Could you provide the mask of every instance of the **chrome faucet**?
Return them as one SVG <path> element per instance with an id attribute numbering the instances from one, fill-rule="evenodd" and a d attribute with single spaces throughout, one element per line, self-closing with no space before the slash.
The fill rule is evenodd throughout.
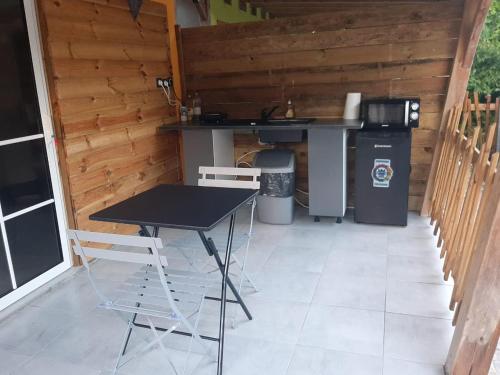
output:
<path id="1" fill-rule="evenodd" d="M 265 108 L 261 110 L 261 120 L 265 120 L 265 121 L 269 120 L 271 116 L 274 112 L 274 111 L 280 107 L 279 105 L 272 107 L 268 112 L 268 108 Z"/>

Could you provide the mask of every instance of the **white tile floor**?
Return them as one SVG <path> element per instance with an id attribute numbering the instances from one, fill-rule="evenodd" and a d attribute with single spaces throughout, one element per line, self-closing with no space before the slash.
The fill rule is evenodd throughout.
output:
<path id="1" fill-rule="evenodd" d="M 495 354 L 490 372 L 490 374 L 500 374 L 500 343 L 499 343 Z"/>
<path id="2" fill-rule="evenodd" d="M 451 286 L 443 281 L 438 251 L 427 220 L 411 214 L 407 228 L 357 225 L 349 217 L 340 225 L 327 218 L 316 224 L 300 209 L 292 226 L 271 226 L 256 222 L 248 269 L 260 289 L 256 294 L 245 288 L 245 300 L 254 316 L 254 321 L 247 322 L 239 310 L 229 309 L 230 318 L 236 316 L 236 328 L 227 327 L 226 335 L 225 374 L 230 375 L 324 375 L 328 374 L 345 375 L 440 375 L 453 331 L 448 308 Z M 123 332 L 125 323 L 112 313 L 96 309 L 97 300 L 84 273 L 73 271 L 43 294 L 0 321 L 0 374 L 110 374 Z M 170 369 L 159 350 L 153 350 L 145 356 L 126 365 L 119 374 L 171 374 Z M 169 243 L 181 243 L 199 247 L 197 238 L 180 231 L 163 230 L 160 235 Z M 214 365 L 196 353 L 188 363 L 193 375 L 215 374 Z M 201 323 L 202 331 L 214 333 L 217 328 L 217 304 L 208 305 L 207 316 Z M 127 270 L 101 261 L 95 263 L 96 273 L 111 274 L 118 281 Z M 178 336 L 167 340 L 168 347 L 182 349 L 188 340 Z M 177 251 L 170 251 L 171 265 L 188 267 Z M 171 349 L 174 362 L 182 364 L 185 353 Z M 242 213 L 236 230 L 240 233 L 248 217 Z M 202 249 L 198 247 L 197 257 L 207 260 Z M 221 230 L 215 232 L 216 242 L 223 239 Z"/>

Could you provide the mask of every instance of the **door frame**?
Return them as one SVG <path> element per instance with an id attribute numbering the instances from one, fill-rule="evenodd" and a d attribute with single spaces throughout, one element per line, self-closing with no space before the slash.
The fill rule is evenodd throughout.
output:
<path id="1" fill-rule="evenodd" d="M 57 153 L 57 145 L 55 141 L 54 127 L 50 102 L 47 82 L 41 45 L 41 36 L 36 5 L 34 0 L 23 0 L 25 14 L 33 67 L 36 89 L 38 99 L 49 168 L 59 232 L 63 261 L 41 275 L 26 283 L 10 292 L 0 299 L 0 311 L 6 308 L 40 287 L 61 274 L 72 266 L 72 259 L 66 232 L 68 224 L 65 206 L 64 197 Z M 9 260 L 9 267 L 12 271 L 12 265 Z"/>

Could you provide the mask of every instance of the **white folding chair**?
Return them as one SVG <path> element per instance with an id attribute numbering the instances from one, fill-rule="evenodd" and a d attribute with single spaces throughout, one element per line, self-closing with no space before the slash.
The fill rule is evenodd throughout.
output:
<path id="1" fill-rule="evenodd" d="M 73 248 L 76 254 L 80 256 L 87 271 L 91 283 L 101 301 L 99 307 L 117 312 L 121 315 L 126 314 L 128 324 L 114 368 L 114 373 L 126 363 L 156 345 L 160 347 L 175 374 L 179 373 L 170 358 L 163 342 L 166 336 L 182 328 L 183 333 L 191 336 L 185 364 L 182 373 L 186 372 L 193 342 L 199 343 L 206 353 L 216 359 L 215 354 L 205 343 L 198 332 L 198 325 L 207 289 L 218 286 L 218 282 L 209 275 L 183 271 L 176 271 L 169 269 L 166 256 L 159 256 L 159 249 L 163 248 L 161 239 L 157 238 L 68 230 L 69 239 L 74 243 Z M 105 277 L 93 275 L 87 257 L 143 265 L 112 290 L 103 291 L 103 285 L 99 285 L 106 281 Z M 147 321 L 146 325 L 154 336 L 153 340 L 128 352 L 127 348 L 132 330 L 136 327 L 134 322 L 138 316 Z M 106 250 L 89 246 L 94 243 L 141 248 L 143 252 L 107 249 Z M 158 320 L 170 327 L 160 329 L 152 322 Z"/>
<path id="2" fill-rule="evenodd" d="M 261 169 L 257 168 L 214 167 L 199 166 L 199 173 L 201 177 L 198 181 L 199 186 L 223 187 L 230 188 L 249 189 L 260 190 L 260 182 L 258 179 L 261 174 Z M 255 291 L 259 291 L 255 284 L 245 270 L 253 229 L 253 222 L 256 203 L 255 197 L 251 203 L 251 213 L 249 229 L 245 236 L 247 236 L 244 255 L 241 261 L 236 255 L 239 249 L 235 248 L 231 256 L 233 262 L 237 264 L 241 272 L 238 292 L 240 294 L 245 278 Z M 238 177 L 246 177 L 252 179 L 244 180 L 238 179 Z M 214 178 L 209 178 L 210 175 Z"/>

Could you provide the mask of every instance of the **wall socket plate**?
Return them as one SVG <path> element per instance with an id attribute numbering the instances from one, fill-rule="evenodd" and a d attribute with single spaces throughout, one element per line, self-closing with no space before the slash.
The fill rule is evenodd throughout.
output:
<path id="1" fill-rule="evenodd" d="M 168 87 L 172 88 L 173 86 L 173 79 L 170 77 L 165 78 L 157 77 L 156 80 L 156 86 L 159 88 L 164 87 Z"/>

